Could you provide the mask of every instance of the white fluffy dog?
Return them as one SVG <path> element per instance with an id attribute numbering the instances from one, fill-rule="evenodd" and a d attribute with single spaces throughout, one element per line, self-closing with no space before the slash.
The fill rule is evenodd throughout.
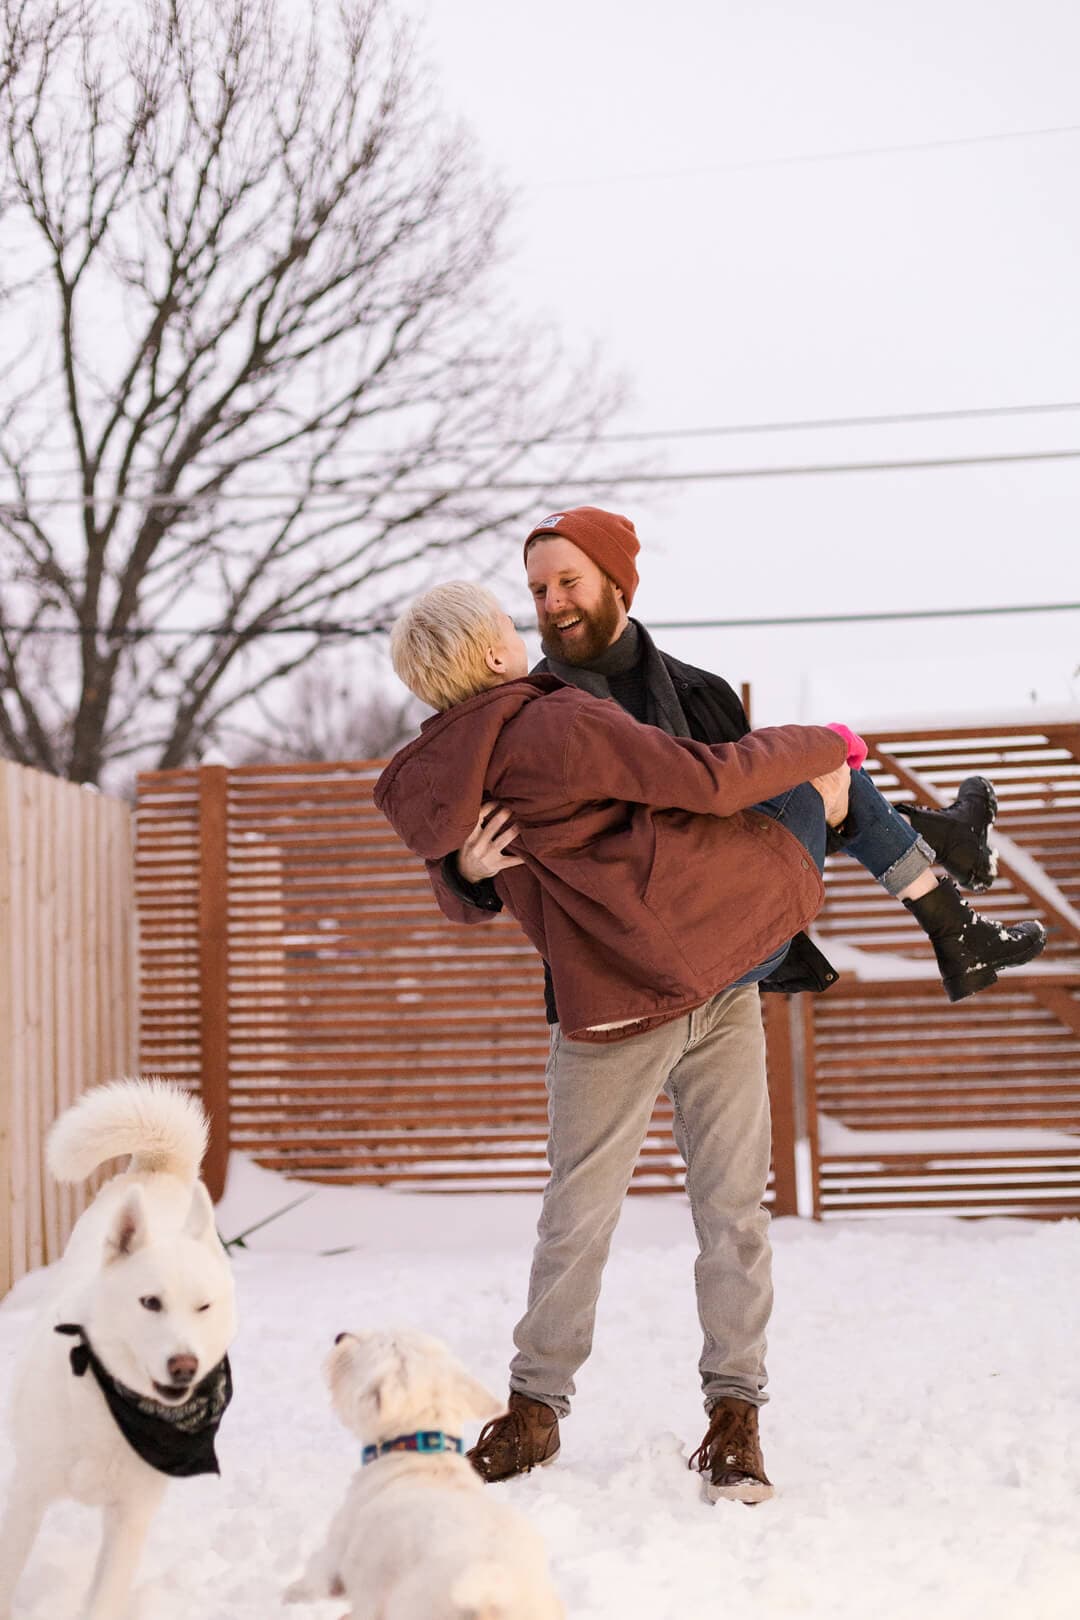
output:
<path id="1" fill-rule="evenodd" d="M 147 1529 L 169 1478 L 216 1471 L 213 1438 L 230 1393 L 227 1350 L 236 1329 L 232 1271 L 216 1233 L 210 1197 L 197 1177 L 206 1144 L 206 1122 L 199 1104 L 182 1091 L 159 1082 L 124 1081 L 93 1089 L 55 1123 L 48 1141 L 48 1167 L 62 1181 L 79 1181 L 112 1157 L 131 1155 L 129 1168 L 106 1184 L 77 1223 L 16 1376 L 11 1421 L 16 1457 L 9 1503 L 0 1525 L 0 1620 L 9 1620 L 13 1592 L 49 1502 L 64 1495 L 104 1509 L 104 1535 L 84 1620 L 117 1620 L 124 1610 Z"/>
<path id="2" fill-rule="evenodd" d="M 492 1418 L 504 1405 L 473 1379 L 438 1340 L 413 1332 L 339 1334 L 325 1368 L 335 1413 L 365 1445 L 364 1459 L 333 1522 L 325 1545 L 312 1557 L 303 1577 L 285 1592 L 290 1603 L 344 1594 L 351 1604 L 351 1620 L 562 1620 L 565 1609 L 552 1588 L 543 1543 L 522 1517 L 488 1491 L 458 1449 L 464 1422 Z"/>

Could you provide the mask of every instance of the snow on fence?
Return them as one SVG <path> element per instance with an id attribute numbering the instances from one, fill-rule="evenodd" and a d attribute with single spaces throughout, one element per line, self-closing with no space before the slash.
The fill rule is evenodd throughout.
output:
<path id="1" fill-rule="evenodd" d="M 26 1271 L 57 1258 L 86 1199 L 86 1189 L 55 1186 L 43 1171 L 43 1141 L 51 1121 L 87 1087 L 135 1070 L 139 1061 L 132 818 L 127 804 L 21 766 L 0 760 L 0 1044 L 3 1054 L 3 1083 L 0 1087 L 0 1296 Z"/>
<path id="2" fill-rule="evenodd" d="M 827 904 L 817 927 L 822 944 L 843 976 L 824 998 L 800 997 L 814 1213 L 826 1216 L 896 1211 L 1055 1216 L 1080 1212 L 1080 719 L 1072 723 L 972 727 L 873 734 L 868 765 L 883 792 L 897 801 L 950 802 L 962 778 L 979 773 L 995 782 L 999 800 L 999 876 L 991 891 L 974 899 L 979 910 L 1006 923 L 1037 915 L 1049 929 L 1048 949 L 1034 964 L 1004 975 L 996 987 L 953 1007 L 943 998 L 932 960 L 913 921 L 851 860 L 830 861 Z"/>
<path id="3" fill-rule="evenodd" d="M 381 762 L 153 772 L 139 781 L 138 888 L 143 943 L 142 1036 L 146 1066 L 201 1087 L 215 1127 L 207 1179 L 219 1190 L 230 1145 L 287 1174 L 316 1180 L 457 1191 L 538 1188 L 547 1177 L 541 965 L 511 918 L 463 930 L 437 912 L 422 865 L 405 852 L 370 800 Z M 878 735 L 870 765 L 892 797 L 949 798 L 960 778 L 978 770 L 998 781 L 1009 851 L 998 886 L 978 904 L 1003 919 L 1039 914 L 1051 929 L 1052 948 L 1031 968 L 957 1008 L 945 1001 L 926 942 L 907 914 L 846 858 L 835 859 L 819 936 L 844 973 L 825 997 L 765 998 L 774 1129 L 773 1207 L 778 1213 L 871 1214 L 888 1207 L 1080 1214 L 1080 870 L 1080 725 Z M 684 1181 L 662 1098 L 634 1178 L 637 1192 L 679 1190 Z M 958 1144 L 955 1131 L 998 1132 Z M 1037 1144 L 1031 1132 L 1051 1127 L 1058 1134 Z M 847 1132 L 839 1151 L 829 1123 Z"/>

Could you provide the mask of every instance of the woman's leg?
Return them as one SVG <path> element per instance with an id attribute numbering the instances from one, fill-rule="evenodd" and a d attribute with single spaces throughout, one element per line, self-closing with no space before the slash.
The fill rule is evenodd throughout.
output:
<path id="1" fill-rule="evenodd" d="M 901 900 L 932 943 L 944 986 L 950 1000 L 957 1001 L 992 985 L 1001 969 L 1025 964 L 1041 952 L 1047 938 L 1041 924 L 1033 919 L 1008 926 L 986 919 L 969 907 L 948 877 L 940 881 L 931 869 L 937 853 L 879 792 L 863 769 L 851 773 L 849 813 L 841 835 L 843 851 L 858 860 L 888 892 Z"/>
<path id="2" fill-rule="evenodd" d="M 950 1000 L 961 1000 L 994 983 L 1000 969 L 1025 964 L 1041 952 L 1047 939 L 1042 925 L 1032 919 L 1008 927 L 984 918 L 970 908 L 949 879 L 939 882 L 932 870 L 935 852 L 878 791 L 869 776 L 861 770 L 851 773 L 848 815 L 844 823 L 843 850 L 861 862 L 885 889 L 902 901 L 933 944 L 944 987 Z M 784 824 L 823 868 L 826 831 L 824 800 L 813 786 L 805 783 L 790 793 L 754 807 Z M 756 982 L 774 970 L 783 953 L 739 980 L 739 985 Z"/>
<path id="3" fill-rule="evenodd" d="M 878 790 L 870 776 L 861 769 L 851 772 L 848 816 L 843 825 L 843 852 L 853 857 L 891 894 L 902 899 L 917 899 L 938 886 L 932 870 L 936 854 L 910 824 Z"/>
<path id="4" fill-rule="evenodd" d="M 779 822 L 798 839 L 813 860 L 819 872 L 824 870 L 828 829 L 822 796 L 811 783 L 803 783 L 786 793 L 752 807 L 757 811 Z M 759 983 L 773 973 L 787 954 L 791 942 L 787 942 L 778 951 L 736 981 L 728 988 L 738 988 Z"/>

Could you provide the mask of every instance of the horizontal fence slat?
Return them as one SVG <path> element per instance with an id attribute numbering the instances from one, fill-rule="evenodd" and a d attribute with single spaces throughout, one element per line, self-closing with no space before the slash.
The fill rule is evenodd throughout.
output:
<path id="1" fill-rule="evenodd" d="M 546 1123 L 541 969 L 534 952 L 506 914 L 478 929 L 454 928 L 437 910 L 422 865 L 402 849 L 371 801 L 382 761 L 235 767 L 228 772 L 229 1038 L 234 1140 L 270 1168 L 338 1183 L 477 1188 L 544 1185 Z M 1000 1157 L 941 1179 L 934 1153 L 913 1152 L 885 1173 L 876 1141 L 901 1128 L 927 1138 L 952 1131 L 1056 1129 L 1080 1137 L 1080 1035 L 1066 1015 L 1080 985 L 1080 947 L 1056 928 L 1037 971 L 1009 973 L 992 991 L 952 1007 L 943 998 L 927 943 L 909 916 L 848 857 L 829 860 L 827 902 L 817 925 L 827 954 L 831 939 L 858 945 L 873 977 L 844 976 L 808 1013 L 807 1071 L 827 1147 L 830 1120 L 858 1147 L 852 1164 L 817 1152 L 822 1212 L 874 1214 L 889 1208 L 1080 1212 L 1080 1183 L 1069 1155 L 1040 1159 L 1030 1187 Z M 1060 726 L 989 726 L 874 734 L 868 768 L 884 792 L 905 801 L 919 781 L 947 801 L 965 775 L 984 773 L 998 784 L 1000 829 L 1080 908 L 1080 723 Z M 152 773 L 139 781 L 137 874 L 143 929 L 143 1040 L 157 1067 L 192 1079 L 199 1073 L 198 771 Z M 654 1116 L 669 1162 L 657 1169 L 655 1148 L 647 1145 L 634 1182 L 643 1191 L 682 1187 L 665 1098 Z M 1004 923 L 1039 913 L 1038 896 L 1003 878 L 977 908 Z M 536 1168 L 506 1168 L 510 1141 Z M 323 1162 L 330 1140 L 340 1141 L 333 1164 Z M 373 1169 L 370 1154 L 399 1156 Z"/>

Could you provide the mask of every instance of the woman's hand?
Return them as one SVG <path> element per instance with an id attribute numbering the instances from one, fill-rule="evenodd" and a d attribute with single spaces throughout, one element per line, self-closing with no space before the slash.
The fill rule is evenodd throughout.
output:
<path id="1" fill-rule="evenodd" d="M 845 763 L 832 772 L 812 780 L 811 784 L 819 793 L 824 801 L 826 821 L 830 827 L 840 826 L 848 815 L 851 768 Z"/>
<path id="2" fill-rule="evenodd" d="M 466 882 L 475 884 L 495 876 L 500 872 L 523 863 L 521 858 L 505 854 L 506 846 L 518 836 L 519 830 L 510 818 L 510 811 L 500 808 L 493 802 L 486 802 L 482 806 L 476 826 L 458 852 L 457 861 L 459 874 Z"/>

